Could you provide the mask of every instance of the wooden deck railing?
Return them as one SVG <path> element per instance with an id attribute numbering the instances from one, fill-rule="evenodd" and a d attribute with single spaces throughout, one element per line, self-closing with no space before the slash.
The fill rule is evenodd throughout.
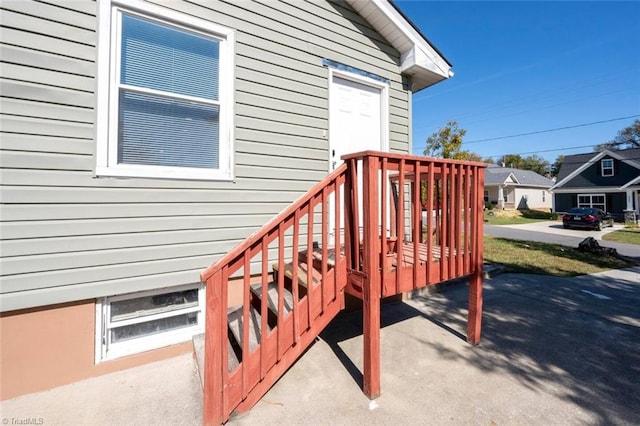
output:
<path id="1" fill-rule="evenodd" d="M 234 409 L 241 411 L 251 408 L 315 338 L 344 305 L 343 289 L 346 282 L 346 264 L 341 243 L 341 218 L 345 217 L 341 194 L 345 192 L 347 166 L 343 164 L 284 211 L 202 273 L 201 278 L 206 284 L 207 303 L 205 341 L 204 408 L 205 424 L 218 424 L 226 420 Z M 240 324 L 240 355 L 236 361 L 229 342 L 228 283 L 234 278 L 242 282 L 243 303 L 236 322 Z M 307 283 L 302 295 L 299 282 Z M 331 230 L 329 224 L 331 214 L 334 218 Z M 306 252 L 305 260 L 300 256 Z"/>
<path id="2" fill-rule="evenodd" d="M 344 305 L 344 292 L 363 299 L 364 340 L 363 391 L 372 399 L 380 394 L 380 298 L 464 276 L 470 276 L 468 341 L 476 345 L 480 337 L 482 277 L 482 244 L 484 164 L 368 151 L 344 156 L 345 163 L 271 221 L 202 273 L 207 295 L 204 380 L 204 423 L 213 425 L 226 421 L 233 410 L 241 412 L 250 409 L 293 363 Z M 229 282 L 235 279 L 242 284 L 242 306 L 229 308 Z"/>
<path id="3" fill-rule="evenodd" d="M 478 344 L 480 336 L 481 310 L 483 223 L 482 211 L 484 188 L 484 164 L 368 151 L 345 156 L 354 188 L 346 202 L 352 212 L 364 212 L 353 216 L 354 227 L 345 241 L 347 260 L 350 270 L 346 292 L 363 298 L 364 331 L 364 392 L 372 399 L 380 394 L 380 301 L 382 297 L 393 295 L 464 276 L 471 276 L 467 338 L 470 343 Z M 358 182 L 362 182 L 362 197 L 358 191 Z M 361 215 L 363 221 L 361 230 L 358 222 Z M 356 176 L 361 169 L 362 177 Z"/>

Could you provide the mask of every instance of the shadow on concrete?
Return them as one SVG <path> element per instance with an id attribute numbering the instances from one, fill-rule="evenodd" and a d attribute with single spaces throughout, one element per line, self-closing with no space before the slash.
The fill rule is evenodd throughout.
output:
<path id="1" fill-rule="evenodd" d="M 552 393 L 554 397 L 570 402 L 597 418 L 597 424 L 640 424 L 640 320 L 640 281 L 636 279 L 612 279 L 607 276 L 588 276 L 565 278 L 518 274 L 505 274 L 486 281 L 485 292 L 482 342 L 471 351 L 454 351 L 442 344 L 432 344 L 443 358 L 452 359 L 486 372 L 503 373 L 538 393 Z M 420 296 L 409 302 L 382 305 L 381 324 L 383 328 L 418 315 L 465 341 L 467 302 L 467 286 L 462 284 L 428 296 Z M 338 344 L 362 333 L 362 312 L 340 314 L 321 335 L 361 388 L 363 374 Z M 479 396 L 488 389 L 477 389 Z"/>
<path id="2" fill-rule="evenodd" d="M 599 424 L 639 423 L 640 415 L 636 408 L 640 406 L 640 305 L 640 286 L 638 281 L 624 280 L 593 276 L 585 276 L 574 278 L 555 278 L 542 276 L 507 274 L 494 279 L 485 292 L 483 334 L 480 347 L 466 355 L 454 353 L 442 345 L 438 350 L 448 357 L 459 357 L 462 362 L 471 363 L 483 370 L 508 374 L 528 387 L 544 393 L 551 387 L 556 395 L 577 405 L 596 416 Z M 466 324 L 461 316 L 452 314 L 466 306 L 466 291 L 458 288 L 435 296 L 418 298 L 412 302 L 437 321 L 459 330 L 464 330 Z"/>

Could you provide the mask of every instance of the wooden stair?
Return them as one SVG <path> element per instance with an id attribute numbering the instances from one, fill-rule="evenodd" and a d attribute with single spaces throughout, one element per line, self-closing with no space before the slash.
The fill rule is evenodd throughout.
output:
<path id="1" fill-rule="evenodd" d="M 200 278 L 206 285 L 207 304 L 204 346 L 206 350 L 203 415 L 205 425 L 225 423 L 231 414 L 248 411 L 291 366 L 345 305 L 345 293 L 363 299 L 363 391 L 371 400 L 380 396 L 380 303 L 383 298 L 464 276 L 470 278 L 467 340 L 474 345 L 480 341 L 482 309 L 483 193 L 485 164 L 373 151 L 366 151 L 342 156 L 343 163 L 277 215 L 202 272 Z M 242 306 L 227 310 L 231 281 L 242 286 Z M 331 235 L 338 236 L 335 251 L 329 248 Z M 422 210 L 427 210 L 429 220 L 423 220 Z"/>
<path id="2" fill-rule="evenodd" d="M 227 307 L 228 347 L 228 372 L 232 373 L 243 363 L 243 305 Z M 307 264 L 308 258 L 306 250 L 299 253 L 298 271 L 297 276 L 298 298 L 302 299 L 309 293 L 309 277 L 311 277 L 311 288 L 319 286 L 322 280 L 322 274 L 319 269 L 323 263 L 321 250 L 317 249 L 313 253 L 311 270 Z M 252 353 L 260 347 L 263 321 L 261 313 L 263 290 L 261 282 L 250 286 L 249 323 L 249 352 Z M 267 328 L 269 333 L 275 331 L 277 326 L 279 298 L 280 292 L 278 282 L 280 269 L 277 263 L 272 265 L 273 281 L 267 283 Z M 283 264 L 284 285 L 282 289 L 283 309 L 282 316 L 286 318 L 294 310 L 293 279 L 293 273 L 295 268 L 293 262 Z M 194 355 L 202 385 L 204 386 L 204 367 L 205 363 L 204 334 L 193 337 Z M 326 264 L 329 271 L 335 267 L 335 256 L 333 250 L 328 250 L 329 256 Z M 321 328 L 316 330 L 312 340 L 323 330 Z M 336 309 L 332 317 L 340 311 Z"/>

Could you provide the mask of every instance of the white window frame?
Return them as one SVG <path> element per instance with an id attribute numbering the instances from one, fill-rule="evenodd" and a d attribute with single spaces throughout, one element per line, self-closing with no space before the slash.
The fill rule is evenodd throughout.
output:
<path id="1" fill-rule="evenodd" d="M 604 177 L 610 177 L 614 176 L 614 160 L 611 158 L 601 159 L 601 176 Z M 608 165 L 605 166 L 605 161 Z"/>
<path id="2" fill-rule="evenodd" d="M 234 77 L 235 31 L 199 18 L 138 0 L 98 0 L 98 55 L 97 84 L 96 153 L 96 176 L 216 180 L 231 181 L 234 177 Z M 215 169 L 124 164 L 117 164 L 118 90 L 120 39 L 120 17 L 123 12 L 153 20 L 159 23 L 216 38 L 219 43 L 220 66 L 219 71 L 219 167 Z"/>
<path id="3" fill-rule="evenodd" d="M 577 207 L 596 208 L 601 208 L 601 205 L 603 211 L 607 212 L 606 205 L 606 194 L 602 193 L 596 194 L 577 194 Z M 592 202 L 594 197 L 603 197 L 603 203 L 596 203 Z M 587 203 L 580 203 L 580 197 L 587 197 L 590 201 Z M 597 206 L 598 207 L 594 207 L 594 204 Z"/>
<path id="4" fill-rule="evenodd" d="M 96 364 L 126 356 L 188 341 L 195 335 L 204 333 L 206 297 L 204 284 L 187 285 L 102 298 L 96 302 L 95 355 Z M 111 303 L 126 300 L 183 291 L 193 289 L 198 289 L 198 301 L 197 306 L 189 306 L 134 318 L 120 322 L 120 326 L 147 322 L 159 319 L 196 312 L 198 317 L 196 325 L 138 337 L 115 343 L 110 343 L 110 330 L 117 327 L 111 327 L 110 314 Z"/>

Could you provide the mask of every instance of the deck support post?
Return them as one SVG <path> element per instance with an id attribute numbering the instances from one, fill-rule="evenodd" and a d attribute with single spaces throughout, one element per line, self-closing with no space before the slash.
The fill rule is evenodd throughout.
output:
<path id="1" fill-rule="evenodd" d="M 374 399 L 380 396 L 380 315 L 381 293 L 380 258 L 380 237 L 378 233 L 379 223 L 378 180 L 379 158 L 374 156 L 365 156 L 363 162 L 363 207 L 366 212 L 363 216 L 364 234 L 363 268 L 366 278 L 363 288 L 363 339 L 364 343 L 363 378 L 363 391 L 368 398 Z"/>
<path id="2" fill-rule="evenodd" d="M 479 344 L 481 335 L 482 311 L 482 281 L 483 277 L 482 266 L 480 265 L 479 269 L 473 272 L 470 279 L 469 294 L 468 319 L 467 334 L 467 342 L 473 345 Z"/>
<path id="3" fill-rule="evenodd" d="M 472 238 L 473 242 L 472 249 L 472 271 L 470 279 L 467 334 L 467 340 L 470 344 L 475 345 L 479 344 L 481 335 L 482 311 L 483 297 L 482 299 L 483 271 L 483 225 L 484 221 L 482 208 L 484 200 L 484 169 L 476 168 L 475 188 L 473 188 L 472 211 Z"/>

